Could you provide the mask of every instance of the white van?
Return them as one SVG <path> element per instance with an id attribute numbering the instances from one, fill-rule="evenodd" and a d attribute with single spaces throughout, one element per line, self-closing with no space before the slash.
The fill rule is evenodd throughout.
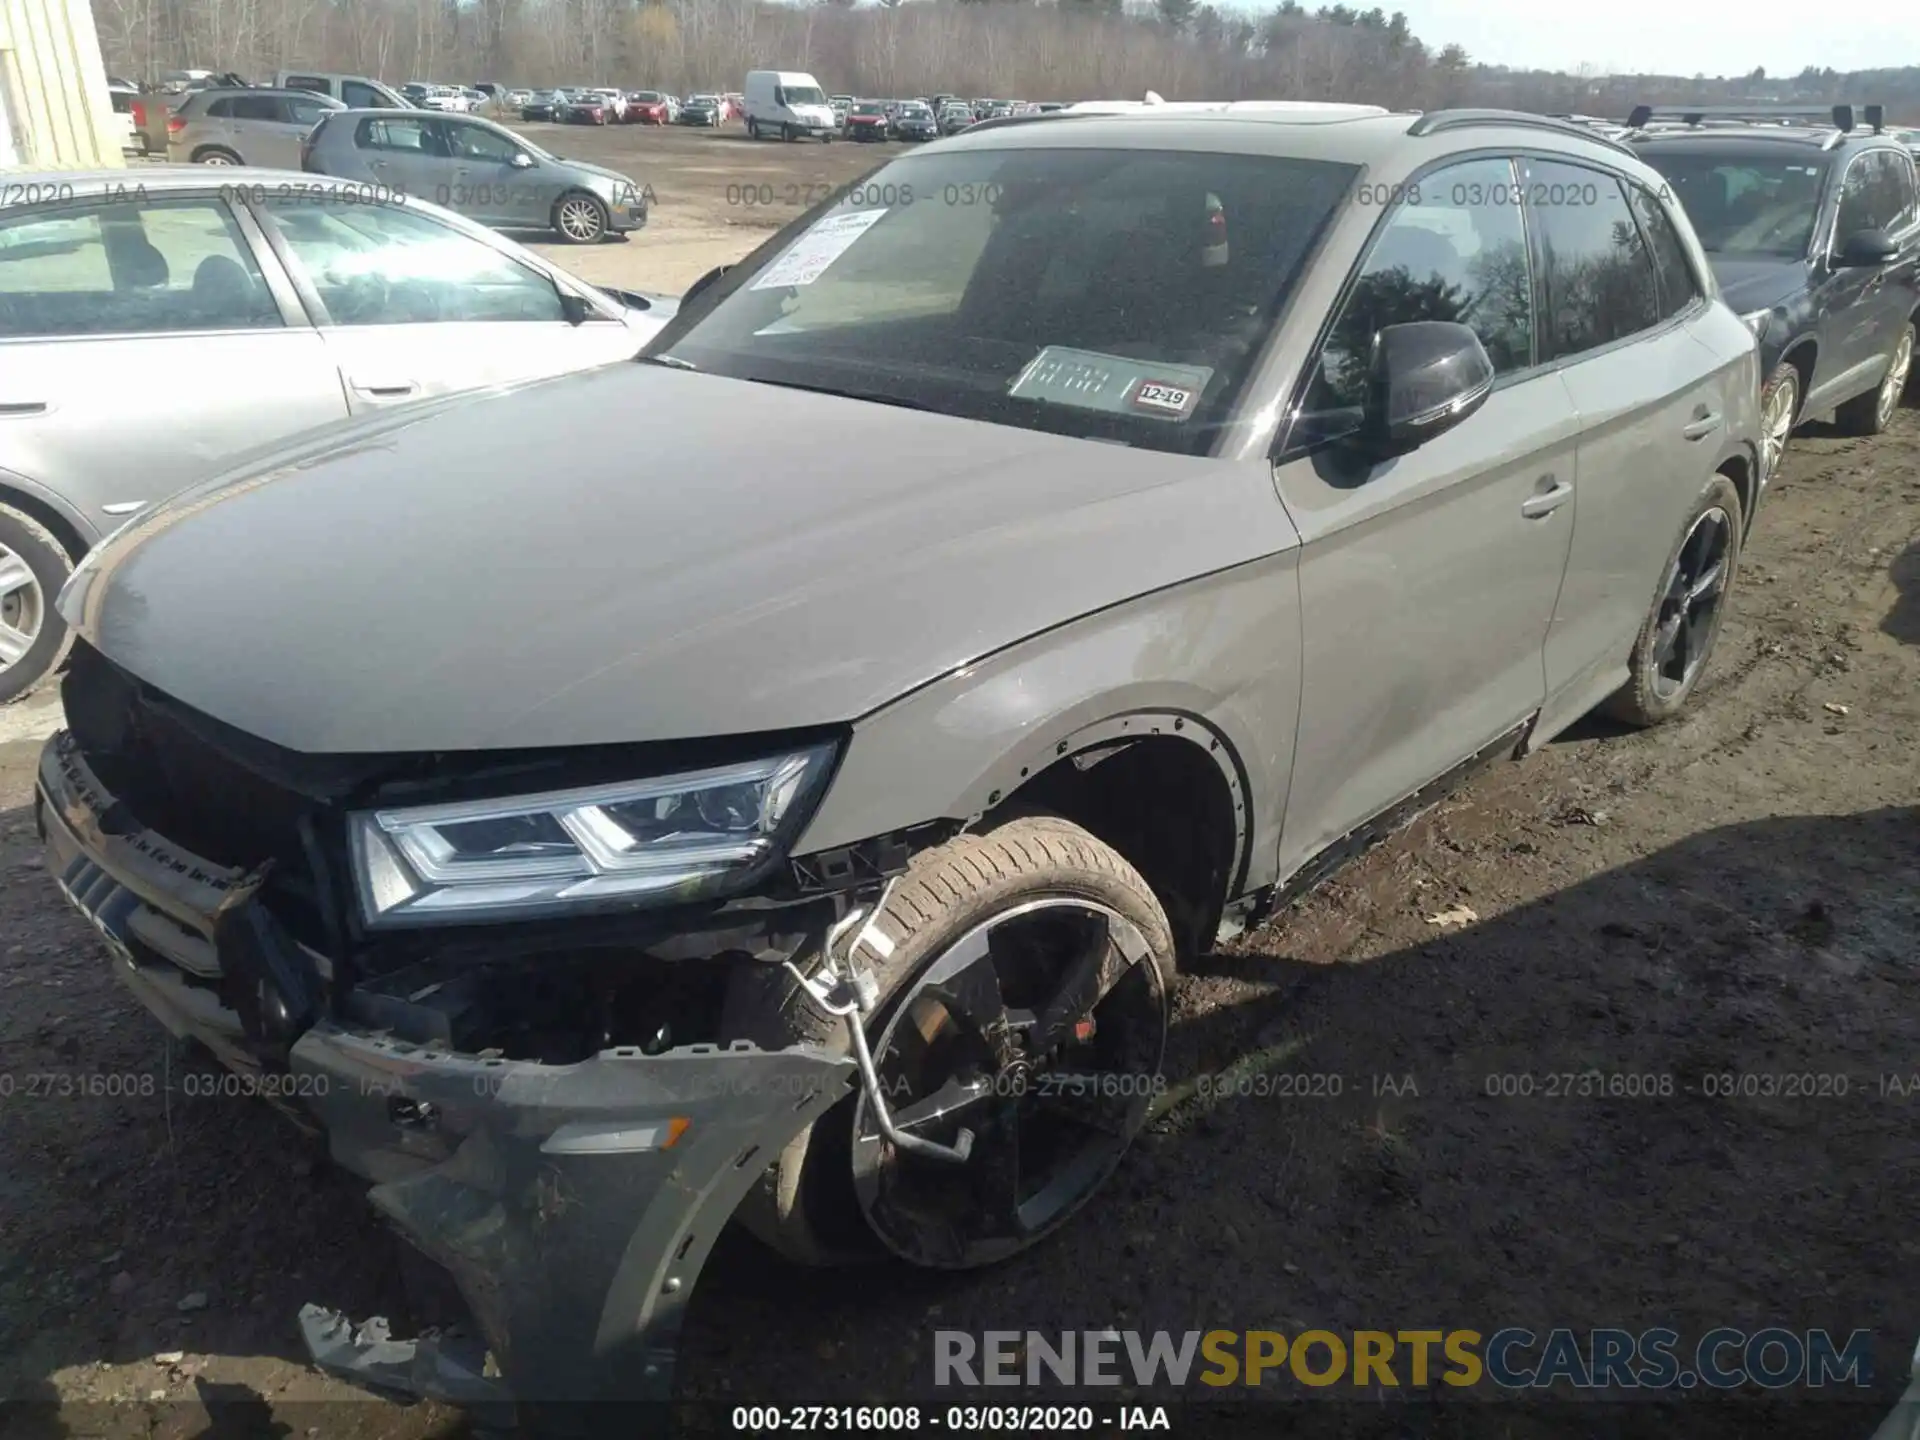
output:
<path id="1" fill-rule="evenodd" d="M 836 133 L 836 121 L 829 100 L 816 79 L 810 73 L 770 71 L 749 71 L 744 88 L 744 108 L 750 137 L 757 139 L 768 134 L 789 141 L 808 134 L 830 144 Z"/>

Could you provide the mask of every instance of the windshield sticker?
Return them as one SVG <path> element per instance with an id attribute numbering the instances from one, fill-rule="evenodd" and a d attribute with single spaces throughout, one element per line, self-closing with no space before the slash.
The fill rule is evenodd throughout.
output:
<path id="1" fill-rule="evenodd" d="M 830 215 L 819 221 L 753 281 L 749 289 L 758 290 L 810 285 L 888 211 L 884 208 Z"/>
<path id="2" fill-rule="evenodd" d="M 1009 387 L 1008 396 L 1119 414 L 1145 416 L 1177 422 L 1192 416 L 1214 371 L 1208 367 L 1171 364 L 1050 345 L 1031 361 Z"/>

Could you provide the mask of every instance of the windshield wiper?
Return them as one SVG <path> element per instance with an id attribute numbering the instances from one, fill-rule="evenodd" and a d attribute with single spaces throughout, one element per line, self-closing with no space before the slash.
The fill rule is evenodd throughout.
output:
<path id="1" fill-rule="evenodd" d="M 643 354 L 635 357 L 637 363 L 644 363 L 686 371 L 697 371 L 699 367 L 695 364 L 670 355 L 647 355 Z"/>
<path id="2" fill-rule="evenodd" d="M 855 390 L 823 385 L 756 378 L 752 382 L 783 388 L 885 405 L 931 413 L 947 413 L 931 405 L 878 392 Z"/>

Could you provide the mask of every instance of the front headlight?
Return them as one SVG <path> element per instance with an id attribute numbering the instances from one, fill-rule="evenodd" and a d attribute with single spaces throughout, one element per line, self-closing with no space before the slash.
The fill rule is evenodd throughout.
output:
<path id="1" fill-rule="evenodd" d="M 831 765 L 833 746 L 825 745 L 757 761 L 648 780 L 501 799 L 357 812 L 349 820 L 352 861 L 363 915 L 370 927 L 509 919 L 609 906 L 673 903 L 704 898 L 751 883 L 775 863 L 819 797 Z"/>
<path id="2" fill-rule="evenodd" d="M 1757 340 L 1764 340 L 1771 321 L 1772 309 L 1762 309 L 1742 314 L 1740 318 Z"/>

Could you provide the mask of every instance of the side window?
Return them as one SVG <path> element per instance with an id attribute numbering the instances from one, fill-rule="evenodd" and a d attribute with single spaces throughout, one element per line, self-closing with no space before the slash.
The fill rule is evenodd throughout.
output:
<path id="1" fill-rule="evenodd" d="M 232 118 L 234 114 L 234 100 L 230 98 L 220 98 L 207 103 L 204 113 L 209 118 Z"/>
<path id="2" fill-rule="evenodd" d="M 342 83 L 340 99 L 350 108 L 387 108 L 390 101 L 366 83 L 355 81 L 346 81 Z"/>
<path id="3" fill-rule="evenodd" d="M 1525 369 L 1535 362 L 1532 277 L 1513 167 L 1506 160 L 1477 160 L 1436 171 L 1418 182 L 1379 232 L 1324 346 L 1289 448 L 1318 444 L 1350 433 L 1359 425 L 1375 333 L 1388 325 L 1437 319 L 1466 324 L 1478 334 L 1499 375 Z"/>
<path id="4" fill-rule="evenodd" d="M 214 200 L 184 200 L 60 207 L 58 211 L 16 212 L 0 217 L 0 336 L 69 336 L 279 328 L 285 323 L 227 207 Z"/>
<path id="5" fill-rule="evenodd" d="M 1890 206 L 1896 217 L 1890 228 L 1898 232 L 1920 220 L 1920 188 L 1917 188 L 1915 163 L 1913 157 L 1888 152 L 1889 177 L 1887 182 Z"/>
<path id="6" fill-rule="evenodd" d="M 1649 244 L 1657 277 L 1661 314 L 1663 318 L 1679 313 L 1701 296 L 1701 291 L 1678 233 L 1664 206 L 1650 191 L 1631 183 L 1628 189 Z"/>
<path id="7" fill-rule="evenodd" d="M 1546 310 L 1542 334 L 1542 359 L 1567 358 L 1603 346 L 1659 323 L 1653 263 L 1616 178 L 1602 171 L 1531 159 L 1525 163 L 1527 200 L 1541 243 Z"/>
<path id="8" fill-rule="evenodd" d="M 1836 250 L 1850 236 L 1862 230 L 1874 228 L 1880 223 L 1875 219 L 1877 183 L 1872 154 L 1855 157 L 1848 167 L 1842 188 L 1835 234 Z"/>
<path id="9" fill-rule="evenodd" d="M 392 152 L 408 155 L 437 155 L 442 154 L 434 122 L 426 119 L 370 119 L 361 122 L 356 133 L 356 143 L 359 149 Z"/>
<path id="10" fill-rule="evenodd" d="M 225 102 L 230 108 L 228 112 L 235 119 L 262 121 L 280 121 L 284 119 L 283 100 L 274 96 L 237 96 Z"/>
<path id="11" fill-rule="evenodd" d="M 315 204 L 289 199 L 268 201 L 264 207 L 289 246 L 296 265 L 324 303 L 334 324 L 353 326 L 448 322 L 564 321 L 559 292 L 551 280 L 480 241 L 397 205 Z"/>
<path id="12" fill-rule="evenodd" d="M 450 138 L 454 156 L 509 164 L 521 147 L 508 136 L 476 124 L 449 124 L 447 128 Z"/>
<path id="13" fill-rule="evenodd" d="M 1903 231 L 1913 218 L 1913 173 L 1910 158 L 1890 150 L 1876 150 L 1862 156 L 1856 163 L 1867 170 L 1869 174 L 1867 211 L 1870 225 L 1893 234 Z"/>

